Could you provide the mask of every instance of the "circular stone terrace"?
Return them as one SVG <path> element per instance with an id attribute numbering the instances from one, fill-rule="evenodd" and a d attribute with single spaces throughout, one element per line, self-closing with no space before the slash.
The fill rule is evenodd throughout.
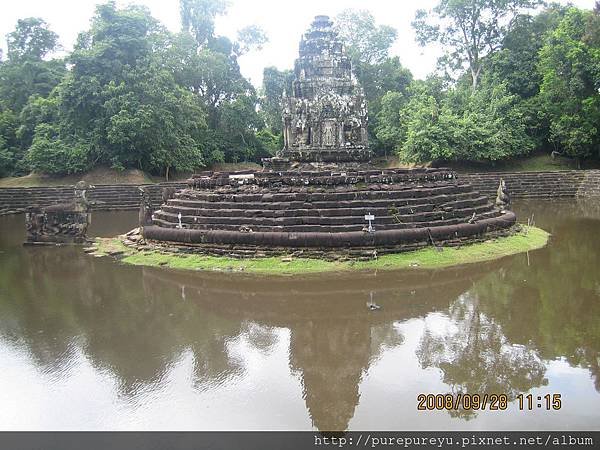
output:
<path id="1" fill-rule="evenodd" d="M 466 183 L 461 182 L 453 171 L 446 169 L 374 169 L 361 171 L 273 172 L 207 172 L 193 176 L 188 182 L 188 188 L 179 191 L 153 214 L 152 224 L 143 228 L 144 238 L 151 243 L 156 241 L 185 247 L 189 250 L 219 255 L 247 257 L 294 253 L 298 256 L 321 257 L 331 254 L 357 257 L 414 250 L 428 246 L 455 246 L 508 234 L 516 221 L 515 213 L 497 207 Z"/>

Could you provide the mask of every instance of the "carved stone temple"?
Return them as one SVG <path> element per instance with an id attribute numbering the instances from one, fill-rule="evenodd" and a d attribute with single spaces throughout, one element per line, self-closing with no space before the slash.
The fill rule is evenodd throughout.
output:
<path id="1" fill-rule="evenodd" d="M 286 254 L 301 257 L 352 258 L 371 258 L 381 254 L 407 251 L 429 246 L 453 246 L 510 233 L 517 217 L 503 205 L 497 205 L 458 178 L 454 171 L 445 168 L 381 169 L 371 164 L 367 132 L 367 106 L 362 89 L 353 76 L 351 62 L 328 16 L 317 16 L 301 40 L 292 89 L 284 98 L 283 118 L 285 146 L 276 157 L 264 160 L 264 169 L 259 171 L 205 172 L 193 175 L 188 181 L 188 187 L 177 192 L 150 215 L 143 211 L 142 233 L 146 243 L 182 251 L 241 257 L 253 257 Z"/>
<path id="2" fill-rule="evenodd" d="M 326 16 L 317 16 L 300 41 L 299 55 L 294 68 L 295 78 L 292 84 L 292 91 L 287 93 L 284 99 L 283 111 L 284 148 L 272 163 L 280 167 L 292 161 L 306 163 L 355 163 L 368 161 L 371 157 L 368 143 L 367 126 L 368 119 L 366 102 L 362 88 L 353 76 L 350 58 L 346 53 L 344 44 L 334 29 L 332 21 Z"/>

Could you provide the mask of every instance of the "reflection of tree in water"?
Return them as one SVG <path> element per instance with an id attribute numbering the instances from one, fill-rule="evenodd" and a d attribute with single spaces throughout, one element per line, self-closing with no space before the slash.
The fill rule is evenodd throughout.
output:
<path id="1" fill-rule="evenodd" d="M 474 292 L 480 300 L 481 310 L 500 324 L 507 338 L 512 342 L 535 347 L 543 359 L 565 358 L 572 366 L 587 367 L 594 378 L 596 390 L 600 391 L 600 372 L 599 368 L 600 350 L 600 224 L 599 218 L 585 219 L 570 219 L 554 228 L 550 247 L 531 253 L 528 266 L 526 258 L 518 258 L 503 270 L 492 273 L 478 283 Z"/>
<path id="2" fill-rule="evenodd" d="M 360 382 L 385 348 L 400 345 L 402 338 L 393 323 L 417 317 L 426 317 L 427 327 L 417 354 L 423 367 L 437 367 L 455 392 L 480 393 L 487 392 L 516 393 L 543 384 L 544 368 L 540 359 L 566 358 L 570 364 L 589 367 L 599 388 L 600 310 L 600 228 L 596 219 L 574 220 L 565 217 L 551 227 L 553 234 L 551 248 L 530 253 L 530 267 L 524 254 L 510 259 L 510 264 L 499 263 L 428 272 L 407 272 L 290 279 L 186 273 L 122 266 L 109 259 L 94 259 L 73 248 L 4 248 L 0 258 L 0 337 L 25 348 L 44 372 L 60 371 L 79 351 L 98 368 L 107 369 L 118 379 L 120 395 L 133 396 L 140 386 L 158 383 L 184 355 L 192 354 L 195 386 L 200 389 L 233 380 L 245 371 L 244 355 L 232 353 L 232 344 L 241 341 L 267 356 L 279 342 L 275 328 L 290 330 L 290 366 L 302 384 L 304 398 L 313 425 L 320 430 L 345 430 L 360 399 Z M 372 313 L 365 308 L 371 293 L 383 309 Z M 536 220 L 541 227 L 550 217 L 536 211 Z M 443 330 L 436 326 L 445 313 Z M 462 417 L 473 417 L 462 411 Z"/>
<path id="3" fill-rule="evenodd" d="M 510 400 L 515 399 L 517 394 L 547 383 L 544 377 L 546 369 L 535 350 L 524 346 L 512 344 L 503 333 L 502 328 L 493 320 L 482 312 L 477 297 L 467 293 L 462 295 L 450 306 L 447 319 L 436 318 L 435 326 L 427 325 L 417 351 L 417 355 L 423 368 L 436 367 L 442 371 L 444 383 L 451 385 L 451 394 L 506 394 Z M 458 409 L 449 413 L 466 419 L 475 418 L 477 411 Z M 444 327 L 440 326 L 439 321 L 443 321 Z"/>
<path id="4" fill-rule="evenodd" d="M 223 379 L 240 373 L 239 361 L 230 357 L 227 346 L 228 342 L 240 334 L 240 323 L 228 321 L 208 312 L 197 314 L 195 305 L 181 301 L 179 286 L 164 286 L 144 276 L 144 269 L 122 266 L 115 269 L 115 262 L 107 259 L 97 260 L 82 254 L 77 248 L 30 248 L 4 258 L 2 278 L 6 277 L 6 292 L 0 293 L 0 335 L 18 345 L 27 345 L 29 353 L 46 372 L 58 371 L 68 361 L 75 358 L 74 352 L 82 350 L 92 364 L 102 369 L 108 368 L 117 376 L 121 394 L 134 394 L 140 383 L 151 384 L 161 379 L 166 371 L 187 351 L 193 351 L 195 376 L 197 380 Z"/>
<path id="5" fill-rule="evenodd" d="M 558 223 L 551 215 L 553 209 L 535 210 L 532 206 L 538 224 L 551 223 L 553 236 L 550 247 L 511 260 L 511 264 L 491 273 L 478 282 L 468 294 L 460 298 L 450 310 L 450 315 L 457 327 L 443 336 L 428 330 L 422 341 L 419 356 L 424 367 L 438 367 L 442 370 L 445 382 L 451 384 L 456 392 L 482 393 L 494 391 L 512 393 L 525 392 L 542 383 L 543 371 L 541 360 L 564 358 L 572 365 L 587 367 L 594 378 L 596 389 L 600 391 L 599 351 L 600 347 L 600 274 L 600 224 L 596 209 L 588 210 L 586 204 L 575 204 L 568 208 L 562 207 L 557 211 L 564 215 Z M 592 217 L 585 219 L 572 218 L 582 215 Z"/>

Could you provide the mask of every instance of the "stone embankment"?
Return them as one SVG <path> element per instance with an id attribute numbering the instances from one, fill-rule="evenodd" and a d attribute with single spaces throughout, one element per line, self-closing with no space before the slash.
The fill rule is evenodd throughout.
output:
<path id="1" fill-rule="evenodd" d="M 55 187 L 0 188 L 0 215 L 24 212 L 29 206 L 46 206 L 73 201 L 73 186 L 59 186 Z M 141 193 L 138 185 L 97 185 L 87 193 L 87 197 L 93 204 L 92 210 L 129 210 L 138 208 L 141 200 Z M 186 183 L 161 183 L 155 184 L 141 185 L 150 192 L 153 204 L 157 207 L 162 203 L 162 188 L 171 187 L 178 189 L 185 187 Z"/>
<path id="2" fill-rule="evenodd" d="M 577 193 L 577 197 L 600 197 L 600 170 L 590 170 L 585 172 L 583 179 L 579 186 L 579 189 Z"/>
<path id="3" fill-rule="evenodd" d="M 509 192 L 512 198 L 551 198 L 600 197 L 600 170 L 567 171 L 505 173 L 500 172 L 459 174 L 460 179 L 471 184 L 475 190 L 494 199 L 500 178 L 504 178 Z M 27 207 L 34 205 L 44 206 L 71 201 L 73 197 L 73 186 L 59 186 L 55 187 L 0 188 L 0 215 L 24 212 Z M 141 196 L 137 185 L 98 185 L 88 195 L 89 199 L 98 203 L 92 209 L 103 210 L 137 209 Z M 150 191 L 153 203 L 159 206 L 162 202 L 162 188 L 169 187 L 180 189 L 186 187 L 186 183 L 161 183 L 153 185 L 143 185 Z"/>
<path id="4" fill-rule="evenodd" d="M 583 183 L 587 176 L 595 173 L 597 183 L 600 176 L 600 171 L 582 171 L 572 170 L 570 171 L 538 172 L 519 172 L 515 173 L 507 172 L 474 173 L 468 174 L 460 174 L 460 179 L 469 183 L 482 194 L 495 198 L 500 179 L 504 179 L 510 196 L 514 198 L 545 198 L 549 199 L 575 197 L 583 194 Z M 600 192 L 596 189 L 596 195 L 600 196 Z"/>

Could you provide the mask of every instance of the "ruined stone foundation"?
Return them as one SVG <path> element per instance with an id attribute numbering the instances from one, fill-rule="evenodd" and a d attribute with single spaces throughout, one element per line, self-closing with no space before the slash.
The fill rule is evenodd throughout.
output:
<path id="1" fill-rule="evenodd" d="M 483 239 L 491 235 L 505 234 L 516 221 L 514 213 L 500 209 L 469 185 L 459 181 L 455 173 L 447 169 L 390 169 L 353 172 L 265 172 L 207 173 L 195 176 L 188 181 L 189 187 L 178 192 L 153 215 L 152 225 L 144 227 L 144 238 L 149 241 L 165 242 L 212 254 L 245 257 L 297 252 L 299 256 L 337 255 L 360 256 L 415 250 L 429 245 L 439 246 L 458 245 Z M 372 214 L 371 229 L 365 218 Z"/>

